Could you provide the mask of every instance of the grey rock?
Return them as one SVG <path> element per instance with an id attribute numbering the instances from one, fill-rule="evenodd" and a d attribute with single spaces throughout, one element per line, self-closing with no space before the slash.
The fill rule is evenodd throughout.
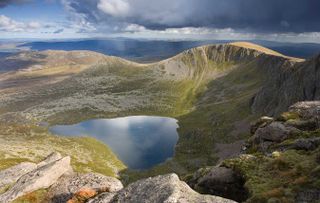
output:
<path id="1" fill-rule="evenodd" d="M 118 191 L 122 189 L 123 187 L 122 183 L 117 179 L 112 177 L 108 177 L 100 174 L 94 173 L 89 173 L 87 174 L 75 174 L 71 176 L 64 176 L 59 179 L 50 189 L 48 193 L 48 199 L 50 199 L 50 202 L 56 203 L 65 202 L 70 199 L 71 199 L 73 195 L 81 189 L 88 189 L 86 188 L 93 189 L 99 191 L 103 190 L 113 193 Z"/>
<path id="2" fill-rule="evenodd" d="M 56 152 L 52 153 L 42 161 L 41 162 L 37 164 L 29 162 L 24 162 L 17 165 L 9 168 L 2 171 L 0 171 L 0 188 L 14 183 L 21 177 L 26 174 L 38 168 L 53 162 L 62 158 L 62 156 L 58 153 L 54 153 Z"/>
<path id="3" fill-rule="evenodd" d="M 320 137 L 317 138 L 300 139 L 299 139 L 295 141 L 295 142 L 292 147 L 294 149 L 301 150 L 305 150 L 310 151 L 308 150 L 313 150 L 320 146 Z"/>
<path id="4" fill-rule="evenodd" d="M 240 202 L 245 201 L 248 197 L 248 193 L 244 186 L 245 181 L 241 174 L 236 173 L 231 169 L 223 167 L 213 167 L 209 173 L 198 179 L 197 183 L 194 188 L 205 194 L 217 195 L 223 197 L 235 200 Z"/>
<path id="5" fill-rule="evenodd" d="M 258 150 L 259 151 L 264 153 L 268 152 L 269 148 L 272 146 L 273 142 L 267 141 L 260 143 L 257 148 Z"/>
<path id="6" fill-rule="evenodd" d="M 0 195 L 0 202 L 10 202 L 15 199 L 28 193 L 44 188 L 49 188 L 53 184 L 66 172 L 71 170 L 70 161 L 70 157 L 65 157 L 61 159 L 48 164 L 38 168 L 24 175 L 6 192 Z"/>
<path id="7" fill-rule="evenodd" d="M 318 202 L 320 199 L 320 190 L 318 189 L 305 189 L 303 190 L 302 190 L 297 193 L 295 202 L 298 203 L 316 202 Z"/>
<path id="8" fill-rule="evenodd" d="M 265 141 L 277 142 L 281 142 L 288 138 L 290 134 L 297 133 L 299 132 L 299 130 L 293 127 L 288 127 L 283 124 L 280 122 L 272 122 L 272 123 L 266 126 L 267 127 L 260 128 L 255 132 L 254 136 L 254 140 L 255 144 L 258 144 Z"/>
<path id="9" fill-rule="evenodd" d="M 304 102 L 299 102 L 293 105 L 289 108 L 290 111 L 298 113 L 305 119 L 317 117 L 320 117 L 320 101 L 302 101 Z"/>
<path id="10" fill-rule="evenodd" d="M 62 155 L 60 153 L 54 152 L 50 154 L 45 158 L 45 159 L 37 164 L 37 167 L 41 167 L 48 164 L 58 160 L 62 158 Z"/>
<path id="11" fill-rule="evenodd" d="M 285 122 L 285 125 L 294 127 L 300 130 L 308 131 L 312 131 L 317 129 L 318 127 L 316 119 L 312 118 L 313 119 L 303 120 L 298 119 L 294 120 L 289 120 Z"/>
<path id="12" fill-rule="evenodd" d="M 15 183 L 20 177 L 33 170 L 37 168 L 37 164 L 29 162 L 24 162 L 9 168 L 2 171 L 0 171 L 0 188 L 5 186 L 11 184 Z"/>
<path id="13" fill-rule="evenodd" d="M 184 182 L 179 180 L 178 176 L 175 174 L 170 174 L 166 175 L 158 176 L 152 178 L 148 178 L 143 180 L 138 181 L 127 186 L 127 187 L 116 194 L 111 201 L 113 203 L 171 203 L 191 203 L 195 202 L 208 203 L 234 203 L 234 201 L 220 197 L 208 195 L 202 195 L 198 193 L 193 190 Z"/>
<path id="14" fill-rule="evenodd" d="M 257 129 L 254 135 L 254 142 L 257 144 L 267 140 L 268 141 L 280 141 L 287 137 L 288 136 L 288 132 L 283 124 L 276 122 L 264 127 Z"/>
<path id="15" fill-rule="evenodd" d="M 98 195 L 94 198 L 89 200 L 87 203 L 109 203 L 116 194 L 117 193 L 106 192 L 104 193 L 102 193 Z"/>

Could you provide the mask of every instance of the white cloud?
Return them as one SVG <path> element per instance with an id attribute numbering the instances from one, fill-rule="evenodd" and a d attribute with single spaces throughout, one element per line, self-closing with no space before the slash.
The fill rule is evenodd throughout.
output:
<path id="1" fill-rule="evenodd" d="M 99 9 L 105 13 L 115 17 L 127 17 L 127 14 L 128 16 L 130 10 L 130 6 L 128 2 L 125 0 L 100 0 L 97 6 L 98 8 Z"/>
<path id="2" fill-rule="evenodd" d="M 123 31 L 128 32 L 142 32 L 148 30 L 143 26 L 135 24 L 130 24 L 126 26 L 123 30 Z"/>
<path id="3" fill-rule="evenodd" d="M 115 37 L 120 35 L 124 37 L 150 38 L 157 39 L 199 39 L 208 40 L 206 39 L 223 40 L 241 40 L 239 39 L 246 40 L 253 39 L 257 37 L 257 35 L 253 33 L 239 32 L 231 28 L 219 29 L 203 27 L 195 27 L 173 28 L 169 28 L 162 30 L 154 30 L 148 29 L 143 26 L 135 24 L 130 24 L 126 27 L 125 27 L 117 33 L 114 34 Z"/>
<path id="4" fill-rule="evenodd" d="M 35 21 L 29 22 L 22 22 L 16 21 L 4 15 L 0 15 L 0 29 L 1 31 L 14 32 L 32 32 L 41 27 L 41 25 L 40 23 Z"/>
<path id="5" fill-rule="evenodd" d="M 74 7 L 74 5 L 80 4 L 76 1 L 70 0 L 61 0 L 61 4 L 62 4 L 65 10 L 68 14 L 69 21 L 68 21 L 67 25 L 64 25 L 64 28 L 68 28 L 73 30 L 76 32 L 93 32 L 97 30 L 96 26 L 91 22 L 89 21 L 88 20 L 87 14 L 81 13 L 76 11 L 76 10 Z"/>
<path id="6" fill-rule="evenodd" d="M 37 29 L 41 27 L 41 24 L 39 22 L 33 21 L 28 23 L 27 22 L 27 27 L 34 29 Z"/>

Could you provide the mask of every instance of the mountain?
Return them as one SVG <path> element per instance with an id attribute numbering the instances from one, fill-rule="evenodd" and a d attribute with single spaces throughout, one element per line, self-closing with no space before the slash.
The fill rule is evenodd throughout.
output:
<path id="1" fill-rule="evenodd" d="M 78 50 L 88 50 L 119 57 L 138 62 L 153 62 L 165 59 L 173 56 L 185 50 L 209 44 L 221 44 L 233 42 L 232 40 L 219 40 L 181 41 L 159 40 L 127 39 L 129 38 L 115 38 L 111 39 L 93 39 L 73 40 L 35 41 L 34 42 L 18 43 L 15 47 L 8 49 L 0 49 L 0 58 L 1 56 L 1 51 L 12 52 L 22 49 L 28 49 L 36 51 L 42 51 L 50 49 L 55 50 L 63 50 L 67 51 Z M 278 42 L 258 40 L 251 41 L 251 42 L 279 52 L 286 55 L 301 58 L 309 58 L 320 52 L 320 44 L 314 43 L 298 43 Z"/>
<path id="2" fill-rule="evenodd" d="M 255 44 L 244 42 L 226 44 L 208 45 L 187 50 L 169 59 L 149 64 L 140 64 L 116 57 L 112 57 L 88 51 L 53 51 L 25 52 L 0 59 L 1 69 L 13 68 L 17 70 L 0 73 L 0 104 L 1 160 L 8 166 L 24 160 L 34 161 L 53 148 L 63 153 L 74 154 L 77 160 L 74 164 L 78 170 L 103 172 L 103 167 L 96 166 L 104 160 L 100 155 L 94 163 L 87 154 L 96 154 L 92 147 L 85 149 L 85 138 L 75 138 L 80 150 L 64 149 L 64 142 L 73 142 L 69 139 L 52 136 L 46 126 L 40 126 L 44 122 L 49 125 L 74 123 L 93 118 L 102 118 L 131 115 L 160 115 L 173 117 L 179 119 L 179 140 L 175 150 L 175 156 L 170 160 L 150 170 L 142 172 L 123 170 L 123 167 L 109 151 L 99 148 L 102 152 L 110 157 L 113 173 L 105 172 L 115 177 L 118 172 L 129 181 L 152 175 L 174 172 L 182 176 L 194 171 L 201 167 L 215 165 L 218 161 L 238 155 L 241 150 L 243 142 L 250 136 L 250 123 L 263 115 L 278 116 L 291 105 L 299 101 L 319 99 L 319 56 L 306 60 L 286 56 Z M 52 147 L 45 141 L 50 138 Z M 30 139 L 27 135 L 32 135 L 35 140 Z M 87 161 L 80 161 L 83 155 Z M 16 151 L 22 143 L 24 147 Z M 35 143 L 38 149 L 34 149 Z"/>

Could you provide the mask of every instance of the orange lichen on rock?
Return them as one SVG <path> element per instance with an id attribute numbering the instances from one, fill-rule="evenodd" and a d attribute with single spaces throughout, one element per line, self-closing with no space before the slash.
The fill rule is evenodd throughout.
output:
<path id="1" fill-rule="evenodd" d="M 67 203 L 83 203 L 87 201 L 89 199 L 97 195 L 98 193 L 95 189 L 85 188 L 82 189 L 75 193 L 73 197 L 71 198 L 73 199 L 68 200 Z"/>

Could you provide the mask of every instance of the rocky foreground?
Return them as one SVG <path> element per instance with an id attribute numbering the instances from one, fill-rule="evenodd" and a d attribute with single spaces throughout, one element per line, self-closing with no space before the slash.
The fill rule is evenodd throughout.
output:
<path id="1" fill-rule="evenodd" d="M 176 174 L 171 174 L 159 176 L 138 181 L 131 184 L 124 188 L 122 184 L 118 179 L 95 173 L 80 174 L 74 172 L 70 164 L 70 156 L 63 157 L 58 153 L 52 153 L 44 160 L 38 164 L 25 162 L 7 169 L 0 172 L 0 191 L 4 191 L 0 195 L 0 202 L 6 203 L 11 202 L 28 201 L 28 195 L 40 190 L 46 190 L 42 197 L 33 201 L 38 202 L 43 202 L 60 203 L 64 202 L 73 203 L 80 203 L 84 202 L 95 203 L 122 202 L 130 203 L 151 202 L 149 203 L 162 202 L 172 203 L 175 202 L 201 202 L 232 203 L 234 201 L 211 195 L 202 195 L 194 191 L 184 182 L 180 180 Z"/>
<path id="2" fill-rule="evenodd" d="M 236 158 L 225 160 L 217 166 L 204 168 L 200 169 L 195 173 L 187 178 L 190 186 L 199 192 L 209 194 L 222 196 L 239 201 L 252 202 L 286 202 L 309 203 L 320 202 L 320 101 L 311 101 L 309 102 L 300 102 L 291 106 L 288 111 L 275 118 L 269 117 L 262 117 L 257 121 L 252 124 L 251 131 L 252 135 L 248 140 L 244 150 L 243 154 Z"/>

